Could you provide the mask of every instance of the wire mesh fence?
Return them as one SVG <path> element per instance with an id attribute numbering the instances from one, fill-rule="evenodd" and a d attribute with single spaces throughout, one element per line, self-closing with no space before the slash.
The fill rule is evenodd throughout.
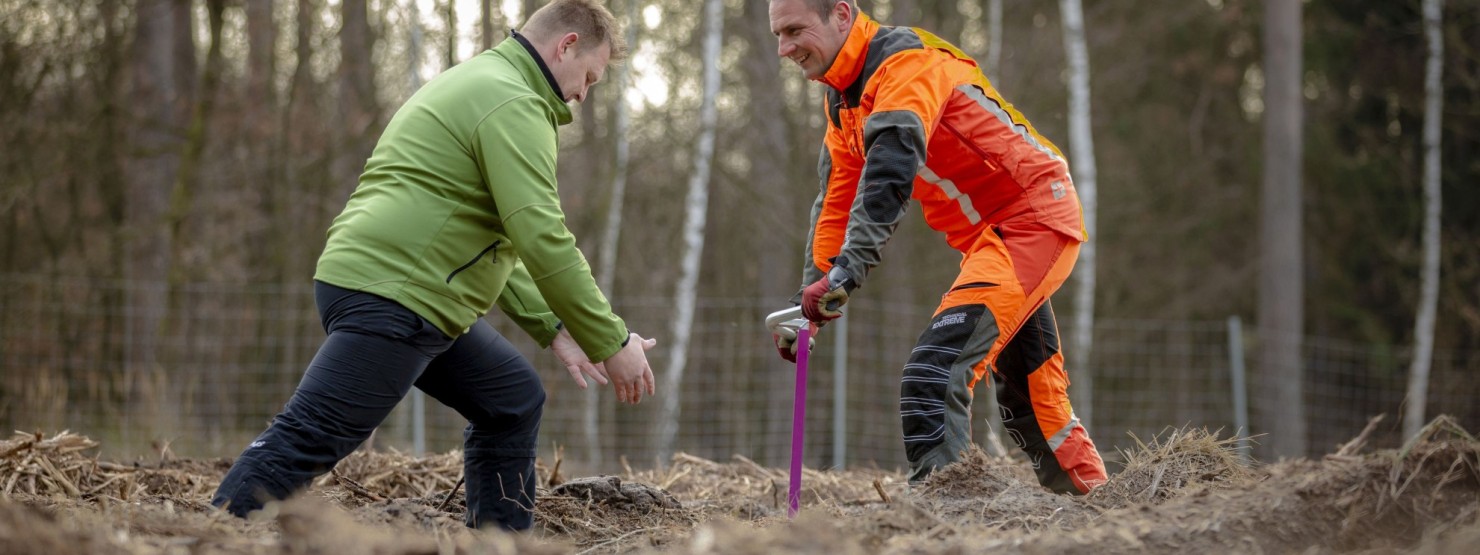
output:
<path id="1" fill-rule="evenodd" d="M 0 277 L 0 413 L 6 426 L 20 430 L 72 430 L 101 440 L 109 457 L 235 456 L 287 401 L 323 337 L 309 285 L 142 284 L 89 278 L 9 275 Z M 718 460 L 741 454 L 768 466 L 783 466 L 789 456 L 793 370 L 776 356 L 762 321 L 776 307 L 774 299 L 701 298 L 682 386 L 659 394 L 681 396 L 675 445 L 656 445 L 661 402 L 617 406 L 608 387 L 591 396 L 577 388 L 561 365 L 495 312 L 488 319 L 528 355 L 542 374 L 549 395 L 541 431 L 541 456 L 559 455 L 579 473 L 664 464 L 668 448 Z M 1270 384 L 1259 381 L 1259 337 L 1242 328 L 1243 344 L 1232 342 L 1228 321 L 1153 321 L 1102 319 L 1095 324 L 1092 365 L 1066 352 L 1072 378 L 1089 371 L 1094 390 L 1088 403 L 1076 396 L 1077 408 L 1106 459 L 1171 427 L 1194 426 L 1220 430 L 1226 438 L 1267 410 Z M 824 327 L 811 360 L 805 463 L 818 467 L 855 466 L 902 467 L 904 462 L 897 411 L 901 365 L 934 307 L 859 301 L 848 308 L 848 325 Z M 1397 445 L 1410 351 L 1406 348 L 1303 337 L 1305 413 L 1311 454 L 1325 453 L 1358 434 L 1373 414 L 1389 415 L 1372 440 L 1378 444 Z M 418 416 L 409 398 L 391 414 L 373 439 L 373 447 L 442 452 L 459 448 L 464 419 L 429 398 Z M 1480 353 L 1436 351 L 1426 415 L 1452 414 L 1470 429 L 1480 428 L 1480 382 L 1468 371 L 1480 366 Z M 673 355 L 661 341 L 672 333 L 670 299 L 618 299 L 614 305 L 633 331 L 661 340 L 648 359 L 660 375 Z M 1234 354 L 1240 350 L 1248 360 L 1247 409 L 1255 418 L 1238 415 Z M 985 396 L 994 394 L 984 382 L 978 386 L 974 435 L 984 441 L 989 417 Z M 146 306 L 130 303 L 132 299 L 166 299 Z M 1252 429 L 1253 434 L 1279 434 L 1280 429 Z M 846 333 L 846 353 L 833 349 Z"/>

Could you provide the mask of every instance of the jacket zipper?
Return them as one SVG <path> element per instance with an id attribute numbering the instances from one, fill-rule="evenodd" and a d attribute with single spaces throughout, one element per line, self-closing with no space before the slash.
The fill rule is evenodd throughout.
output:
<path id="1" fill-rule="evenodd" d="M 495 250 L 500 244 L 501 240 L 496 242 L 484 249 L 476 256 L 471 260 L 453 271 L 446 277 L 446 283 L 449 284 L 457 274 L 467 269 L 477 263 L 485 255 Z M 496 251 L 491 259 L 491 262 L 496 262 Z"/>

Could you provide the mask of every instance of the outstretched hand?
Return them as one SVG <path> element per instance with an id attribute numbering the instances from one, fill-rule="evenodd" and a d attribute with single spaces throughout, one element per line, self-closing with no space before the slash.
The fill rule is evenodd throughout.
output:
<path id="1" fill-rule="evenodd" d="M 657 343 L 655 339 L 645 339 L 635 333 L 630 333 L 627 345 L 602 363 L 605 368 L 620 402 L 638 404 L 645 393 L 650 396 L 655 393 L 655 380 L 645 352 L 655 347 Z"/>
<path id="2" fill-rule="evenodd" d="M 578 386 L 585 390 L 588 386 L 584 376 L 588 376 L 594 381 L 601 385 L 607 384 L 609 380 L 604 366 L 599 363 L 592 363 L 584 352 L 566 329 L 562 328 L 552 341 L 551 348 L 554 354 L 567 369 Z"/>

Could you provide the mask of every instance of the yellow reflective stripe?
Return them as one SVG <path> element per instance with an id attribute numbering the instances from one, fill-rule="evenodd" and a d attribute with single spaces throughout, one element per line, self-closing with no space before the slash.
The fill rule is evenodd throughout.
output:
<path id="1" fill-rule="evenodd" d="M 911 28 L 920 38 L 923 44 L 928 47 L 946 51 L 950 53 L 955 57 L 961 60 L 969 62 L 975 66 L 976 62 L 957 47 L 949 42 L 929 32 L 919 28 Z"/>

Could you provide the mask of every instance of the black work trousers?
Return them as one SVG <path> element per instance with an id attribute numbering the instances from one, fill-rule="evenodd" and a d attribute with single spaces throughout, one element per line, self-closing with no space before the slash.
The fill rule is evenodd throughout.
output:
<path id="1" fill-rule="evenodd" d="M 532 365 L 482 318 L 459 338 L 451 339 L 419 315 L 388 299 L 316 282 L 315 296 L 327 337 L 283 411 L 241 454 L 223 480 L 211 503 L 241 517 L 264 506 L 265 502 L 288 497 L 331 469 L 363 442 L 414 386 L 469 419 L 464 434 L 464 470 L 467 503 L 466 524 L 471 527 L 496 526 L 517 531 L 531 527 L 535 493 L 534 459 L 545 396 L 544 388 Z"/>

